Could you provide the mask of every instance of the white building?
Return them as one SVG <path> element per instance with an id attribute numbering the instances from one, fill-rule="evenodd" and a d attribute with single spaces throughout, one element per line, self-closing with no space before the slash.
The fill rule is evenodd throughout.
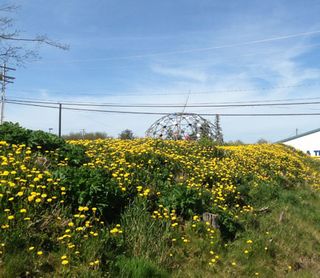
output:
<path id="1" fill-rule="evenodd" d="M 293 147 L 304 152 L 304 153 L 308 154 L 312 156 L 320 157 L 320 128 L 301 134 L 285 139 L 279 142 Z"/>

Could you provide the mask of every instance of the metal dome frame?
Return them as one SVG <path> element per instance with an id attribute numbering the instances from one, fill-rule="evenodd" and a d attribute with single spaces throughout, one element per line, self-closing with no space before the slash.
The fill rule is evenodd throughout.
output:
<path id="1" fill-rule="evenodd" d="M 173 113 L 164 116 L 159 119 L 150 126 L 146 132 L 146 137 L 165 139 L 180 140 L 197 140 L 203 137 L 212 138 L 213 140 L 215 133 L 215 126 L 209 121 L 205 119 L 199 115 L 195 113 Z"/>

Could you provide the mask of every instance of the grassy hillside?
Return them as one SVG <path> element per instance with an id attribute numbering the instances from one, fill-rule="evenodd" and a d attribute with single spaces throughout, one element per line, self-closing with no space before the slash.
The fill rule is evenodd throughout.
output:
<path id="1" fill-rule="evenodd" d="M 285 146 L 277 145 L 215 146 L 209 142 L 165 141 L 144 139 L 130 140 L 109 139 L 90 141 L 65 141 L 43 132 L 33 132 L 8 124 L 0 127 L 0 232 L 0 277 L 213 277 L 318 277 L 320 273 L 320 224 L 319 163 Z M 203 213 L 210 217 L 203 220 Z"/>

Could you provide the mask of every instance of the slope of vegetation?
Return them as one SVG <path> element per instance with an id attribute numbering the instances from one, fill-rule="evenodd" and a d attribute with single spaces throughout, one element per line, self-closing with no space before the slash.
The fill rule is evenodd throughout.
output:
<path id="1" fill-rule="evenodd" d="M 320 275 L 320 224 L 319 163 L 285 146 L 268 144 L 256 145 L 216 147 L 209 142 L 167 141 L 144 139 L 127 140 L 111 139 L 89 141 L 85 140 L 66 142 L 53 135 L 38 131 L 34 132 L 6 122 L 0 129 L 0 277 L 214 277 L 316 277 Z"/>

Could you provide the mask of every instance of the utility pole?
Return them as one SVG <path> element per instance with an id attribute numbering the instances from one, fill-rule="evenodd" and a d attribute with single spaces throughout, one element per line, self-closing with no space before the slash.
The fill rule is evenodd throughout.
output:
<path id="1" fill-rule="evenodd" d="M 85 129 L 81 129 L 82 133 L 82 139 L 84 139 L 85 133 Z"/>
<path id="2" fill-rule="evenodd" d="M 3 124 L 4 116 L 5 95 L 6 89 L 6 85 L 9 83 L 13 83 L 13 80 L 16 78 L 9 76 L 7 76 L 7 72 L 11 70 L 15 70 L 15 69 L 7 67 L 5 62 L 2 67 L 1 65 L 0 67 L 1 71 L 0 76 L 0 81 L 2 82 L 1 93 L 1 107 L 0 120 L 0 124 Z"/>
<path id="3" fill-rule="evenodd" d="M 61 127 L 62 113 L 62 105 L 63 104 L 59 103 L 59 130 L 58 128 L 59 132 L 59 137 L 61 137 Z"/>

